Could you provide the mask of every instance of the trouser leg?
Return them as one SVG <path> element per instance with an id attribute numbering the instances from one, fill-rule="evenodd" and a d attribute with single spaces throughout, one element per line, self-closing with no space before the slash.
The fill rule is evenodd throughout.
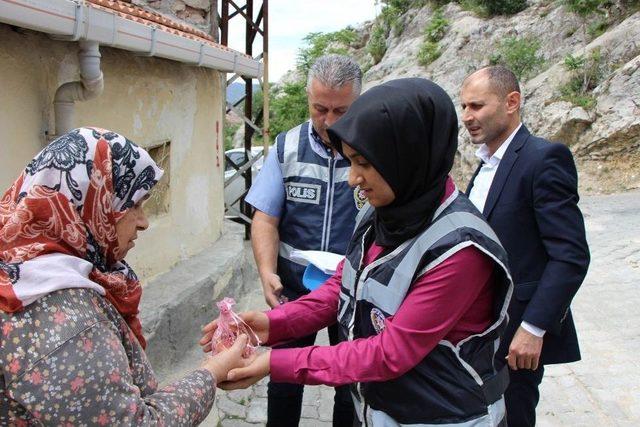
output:
<path id="1" fill-rule="evenodd" d="M 268 407 L 267 414 L 268 418 L 267 427 L 297 427 L 301 416 L 303 390 L 304 386 L 300 384 L 284 383 L 276 383 L 269 381 L 267 390 L 268 402 Z M 310 335 L 274 348 L 290 348 L 305 347 L 313 345 L 315 341 L 316 333 Z"/>
<path id="2" fill-rule="evenodd" d="M 342 385 L 344 386 L 335 387 L 335 391 L 333 415 L 333 427 L 350 427 L 353 425 L 355 416 L 353 400 L 351 394 L 349 385 Z M 328 328 L 329 341 L 331 345 L 335 345 L 339 343 L 338 326 L 339 325 L 335 324 Z"/>
<path id="3" fill-rule="evenodd" d="M 521 369 L 516 371 L 510 370 L 510 382 L 505 394 L 505 399 L 507 415 L 508 427 L 531 427 L 536 425 L 536 407 L 539 401 L 539 386 L 542 380 L 544 372 L 544 367 L 540 366 L 536 371 Z"/>

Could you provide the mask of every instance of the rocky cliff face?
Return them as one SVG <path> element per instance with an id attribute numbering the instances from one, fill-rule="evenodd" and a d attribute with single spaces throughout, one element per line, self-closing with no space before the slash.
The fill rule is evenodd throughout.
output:
<path id="1" fill-rule="evenodd" d="M 378 64 L 371 67 L 365 74 L 365 89 L 393 78 L 416 76 L 430 78 L 445 88 L 457 104 L 460 85 L 469 72 L 489 63 L 506 38 L 525 38 L 532 43 L 539 43 L 538 53 L 545 61 L 522 82 L 524 99 L 523 121 L 533 133 L 568 145 L 574 153 L 580 174 L 580 186 L 583 193 L 608 193 L 640 187 L 640 13 L 631 1 L 612 8 L 607 16 L 597 15 L 587 22 L 593 26 L 596 19 L 601 20 L 606 29 L 602 34 L 587 36 L 585 47 L 581 20 L 556 2 L 530 0 L 528 8 L 516 15 L 482 18 L 462 9 L 457 3 L 449 3 L 440 11 L 449 24 L 443 37 L 438 43 L 441 56 L 426 66 L 418 65 L 418 54 L 424 39 L 424 30 L 434 15 L 434 7 L 428 2 L 424 7 L 411 9 L 401 17 L 404 29 L 400 35 L 389 34 L 386 52 Z M 593 57 L 600 74 L 588 92 L 589 106 L 574 105 L 561 95 L 561 88 L 575 76 L 564 64 L 567 55 Z M 466 131 L 461 126 L 458 162 L 455 171 L 456 180 L 461 188 L 466 184 L 477 162 Z M 365 48 L 351 48 L 354 56 L 366 60 Z M 372 24 L 368 23 L 361 29 L 363 41 L 368 39 Z"/>

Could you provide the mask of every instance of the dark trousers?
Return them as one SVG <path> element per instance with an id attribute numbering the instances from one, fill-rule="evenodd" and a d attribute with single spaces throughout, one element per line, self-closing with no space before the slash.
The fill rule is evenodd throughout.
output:
<path id="1" fill-rule="evenodd" d="M 536 425 L 536 407 L 539 401 L 540 394 L 538 388 L 542 380 L 544 372 L 544 367 L 540 366 L 536 371 L 521 369 L 516 371 L 510 370 L 510 382 L 505 394 L 505 399 L 507 415 L 507 422 L 509 427 L 531 427 Z"/>
<path id="2" fill-rule="evenodd" d="M 303 389 L 304 385 L 287 383 L 276 383 L 269 381 L 268 386 L 268 416 L 267 427 L 297 427 L 301 416 Z M 333 427 L 352 427 L 355 415 L 352 398 L 350 394 L 349 385 L 335 387 L 333 418 Z M 316 333 L 274 348 L 293 348 L 311 346 L 315 343 Z M 338 344 L 338 329 L 336 323 L 328 328 L 330 345 Z"/>

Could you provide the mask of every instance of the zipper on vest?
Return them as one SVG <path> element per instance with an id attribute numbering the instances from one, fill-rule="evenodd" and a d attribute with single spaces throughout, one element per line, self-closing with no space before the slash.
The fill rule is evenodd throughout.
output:
<path id="1" fill-rule="evenodd" d="M 331 185 L 330 186 L 331 191 L 330 194 L 329 210 L 327 230 L 326 247 L 325 251 L 329 251 L 330 240 L 331 236 L 332 222 L 333 210 L 333 206 L 335 191 L 335 173 L 337 161 L 334 159 L 333 154 L 329 162 L 330 166 L 329 169 L 330 173 L 330 177 L 329 177 Z"/>
<path id="2" fill-rule="evenodd" d="M 328 169 L 329 175 L 328 179 L 325 206 L 325 211 L 323 221 L 323 228 L 321 246 L 321 251 L 328 251 L 329 243 L 331 222 L 333 199 L 333 189 L 334 175 L 335 163 L 332 152 L 329 152 Z"/>
<path id="3" fill-rule="evenodd" d="M 355 322 L 355 318 L 357 305 L 357 295 L 360 278 L 364 270 L 363 261 L 365 253 L 365 247 L 366 237 L 371 229 L 370 226 L 363 234 L 361 241 L 361 251 L 360 258 L 354 280 L 353 292 L 353 296 L 354 302 L 350 320 L 348 324 L 348 338 L 351 342 L 353 339 L 353 330 Z"/>

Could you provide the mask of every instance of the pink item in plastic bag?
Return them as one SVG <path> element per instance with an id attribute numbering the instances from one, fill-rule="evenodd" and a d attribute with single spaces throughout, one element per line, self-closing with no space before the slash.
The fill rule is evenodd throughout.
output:
<path id="1" fill-rule="evenodd" d="M 212 353 L 215 354 L 231 347 L 239 335 L 244 334 L 248 336 L 249 340 L 243 353 L 244 358 L 252 355 L 260 344 L 258 337 L 252 329 L 232 310 L 232 306 L 236 304 L 233 298 L 226 297 L 216 304 L 220 311 L 217 328 L 214 333 L 211 341 Z M 256 341 L 257 345 L 252 345 L 252 341 Z"/>

